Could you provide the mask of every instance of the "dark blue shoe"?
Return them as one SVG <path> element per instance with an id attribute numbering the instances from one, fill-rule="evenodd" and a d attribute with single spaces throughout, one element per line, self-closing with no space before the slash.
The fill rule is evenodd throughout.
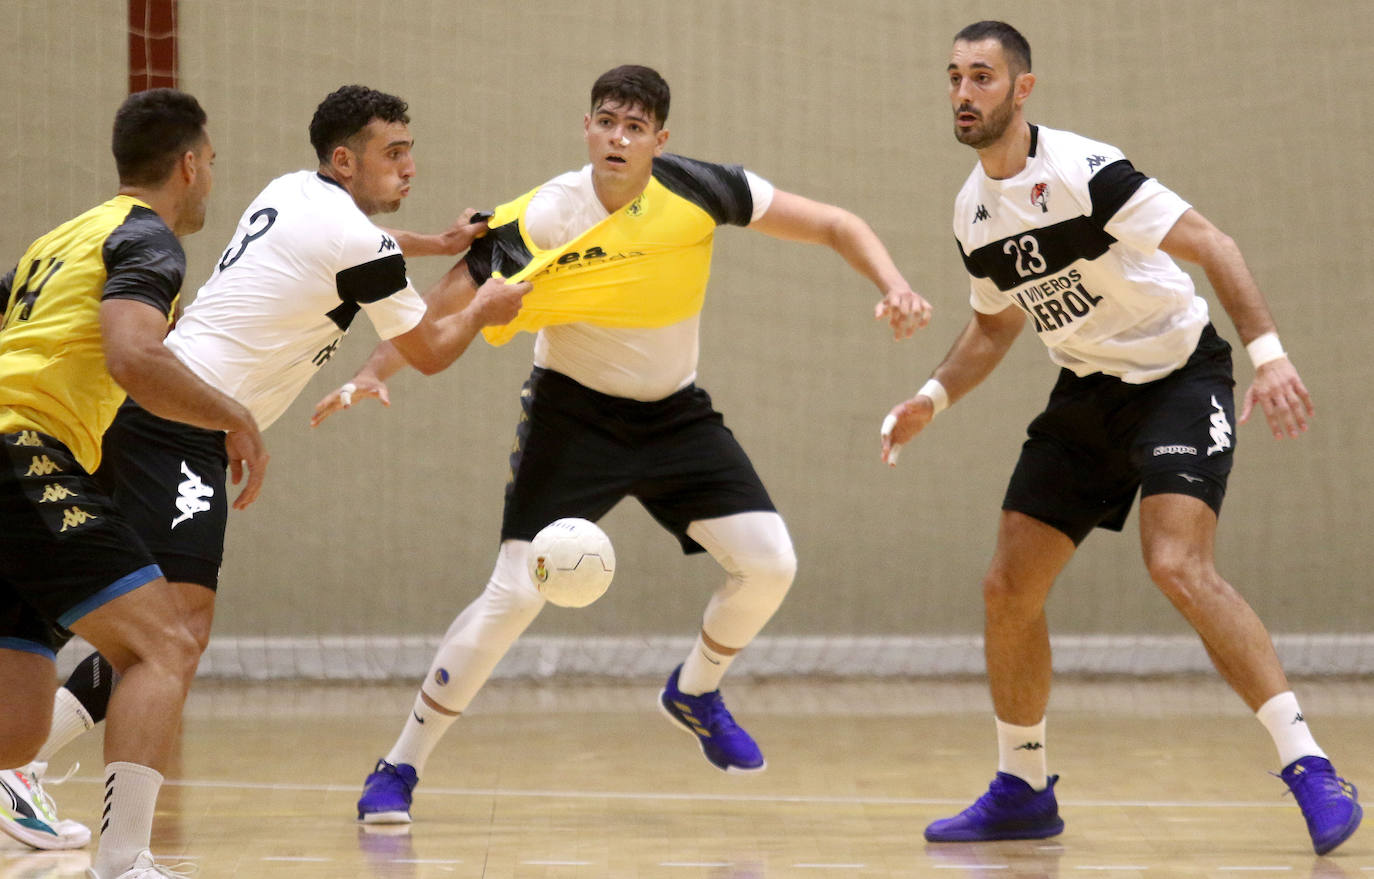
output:
<path id="1" fill-rule="evenodd" d="M 374 770 L 365 781 L 362 794 L 357 804 L 359 821 L 368 824 L 407 824 L 411 822 L 409 811 L 412 799 L 412 792 L 419 780 L 415 769 L 409 764 L 392 765 L 384 760 L 379 760 Z"/>
<path id="2" fill-rule="evenodd" d="M 677 687 L 681 665 L 671 673 L 659 697 L 659 707 L 673 723 L 697 738 L 703 754 L 711 764 L 722 771 L 734 773 L 756 772 L 764 770 L 766 765 L 760 750 L 750 735 L 736 724 L 723 702 L 719 690 L 695 696 L 681 693 Z"/>
<path id="3" fill-rule="evenodd" d="M 1356 787 L 1337 775 L 1331 763 L 1326 758 L 1305 755 L 1283 769 L 1280 776 L 1293 794 L 1305 818 L 1316 854 L 1323 855 L 1333 850 L 1353 834 L 1362 820 L 1362 809 L 1357 800 L 1358 793 Z"/>
<path id="4" fill-rule="evenodd" d="M 1007 773 L 998 772 L 986 793 L 967 809 L 953 817 L 932 822 L 925 830 L 925 840 L 933 842 L 970 842 L 1021 839 L 1039 839 L 1055 836 L 1063 831 L 1064 823 L 1059 816 L 1053 789 L 1059 776 L 1049 776 L 1045 790 L 1034 791 L 1026 781 Z"/>

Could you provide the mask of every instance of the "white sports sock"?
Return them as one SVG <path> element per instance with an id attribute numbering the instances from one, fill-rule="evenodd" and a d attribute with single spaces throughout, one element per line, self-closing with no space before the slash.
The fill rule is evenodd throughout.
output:
<path id="1" fill-rule="evenodd" d="M 727 654 L 712 650 L 706 643 L 703 637 L 699 632 L 694 646 L 684 663 L 679 675 L 678 686 L 679 691 L 688 695 L 699 695 L 719 689 L 721 680 L 737 653 Z"/>
<path id="2" fill-rule="evenodd" d="M 425 763 L 443 736 L 460 715 L 440 713 L 428 705 L 421 694 L 417 694 L 412 710 L 398 739 L 384 759 L 394 765 L 403 763 L 411 765 L 419 776 L 423 774 Z"/>
<path id="3" fill-rule="evenodd" d="M 163 779 L 162 774 L 149 767 L 127 762 L 113 762 L 105 767 L 106 781 L 99 846 L 93 865 L 96 875 L 105 879 L 113 879 L 128 871 L 140 853 L 149 850 L 156 801 Z"/>
<path id="4" fill-rule="evenodd" d="M 1275 696 L 1262 705 L 1256 713 L 1257 718 L 1270 734 L 1278 751 L 1281 767 L 1286 767 L 1294 761 L 1304 756 L 1328 757 L 1316 743 L 1305 720 L 1294 693 L 1287 691 Z"/>
<path id="5" fill-rule="evenodd" d="M 1019 726 L 996 720 L 998 739 L 999 771 L 1013 775 L 1025 781 L 1035 790 L 1044 790 L 1048 784 L 1047 758 L 1045 747 L 1045 720 L 1043 717 L 1040 722 L 1032 726 Z"/>
<path id="6" fill-rule="evenodd" d="M 75 695 L 64 687 L 58 687 L 56 694 L 53 711 L 53 717 L 49 735 L 35 758 L 36 762 L 51 762 L 51 758 L 54 754 L 81 734 L 93 728 L 95 723 Z"/>

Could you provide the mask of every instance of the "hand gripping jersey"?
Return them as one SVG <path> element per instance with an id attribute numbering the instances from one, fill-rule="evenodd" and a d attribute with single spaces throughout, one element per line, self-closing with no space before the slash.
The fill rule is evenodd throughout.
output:
<path id="1" fill-rule="evenodd" d="M 1196 295 L 1191 279 L 1157 246 L 1190 205 L 1158 182 L 1137 171 L 1117 148 L 1067 132 L 1031 125 L 1031 146 L 1026 167 L 1010 179 L 992 180 L 978 164 L 955 199 L 954 230 L 971 282 L 971 306 L 979 312 L 994 314 L 1013 304 L 1025 311 L 1054 362 L 1080 376 L 1101 372 L 1133 384 L 1162 378 L 1188 361 L 1208 320 L 1207 302 Z"/>
<path id="2" fill-rule="evenodd" d="M 407 279 L 405 262 L 395 241 L 368 219 L 341 185 L 313 171 L 299 171 L 274 179 L 244 211 L 233 238 L 212 273 L 165 342 L 197 376 L 249 408 L 261 429 L 278 418 L 335 350 L 360 309 L 367 314 L 381 338 L 388 339 L 412 329 L 421 320 L 426 306 Z"/>
<path id="3" fill-rule="evenodd" d="M 616 396 L 645 400 L 659 399 L 690 383 L 695 376 L 698 320 L 708 278 L 714 231 L 719 224 L 747 225 L 767 211 L 775 191 L 769 182 L 739 167 L 707 163 L 669 154 L 655 159 L 651 179 L 642 196 L 609 215 L 596 196 L 589 167 L 562 175 L 498 209 L 487 235 L 475 243 L 467 258 L 469 270 L 479 284 L 496 271 L 508 278 L 533 280 L 534 287 L 515 322 L 485 331 L 490 343 L 502 344 L 521 330 L 537 331 L 535 364 L 555 369 L 596 390 Z"/>
<path id="4" fill-rule="evenodd" d="M 47 233 L 31 245 L 15 268 L 0 281 L 0 301 L 6 305 L 0 337 L 0 433 L 36 430 L 60 440 L 89 473 L 101 462 L 101 439 L 126 395 L 109 373 L 105 362 L 99 312 L 103 298 L 135 298 L 171 315 L 185 275 L 185 254 L 175 234 L 147 204 L 130 196 L 118 196 Z"/>

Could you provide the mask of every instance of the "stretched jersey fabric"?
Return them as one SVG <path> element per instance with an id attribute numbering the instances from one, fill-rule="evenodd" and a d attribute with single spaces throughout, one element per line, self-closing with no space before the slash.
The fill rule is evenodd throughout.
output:
<path id="1" fill-rule="evenodd" d="M 359 311 L 365 311 L 381 338 L 388 339 L 414 328 L 423 316 L 426 307 L 406 275 L 405 261 L 394 239 L 370 221 L 340 184 L 313 171 L 299 171 L 274 179 L 244 211 L 233 238 L 212 273 L 165 342 L 197 376 L 249 408 L 261 429 L 277 419 L 332 354 Z"/>
<path id="2" fill-rule="evenodd" d="M 1189 359 L 1208 320 L 1207 302 L 1196 294 L 1191 279 L 1157 246 L 1190 205 L 1157 181 L 1137 171 L 1117 148 L 1070 133 L 1032 125 L 1030 151 L 1025 169 L 1009 179 L 993 180 L 977 164 L 955 200 L 954 232 L 971 281 L 971 306 L 990 315 L 1014 304 L 1026 312 L 1054 362 L 1080 376 L 1100 372 L 1130 383 L 1145 383 L 1172 373 Z"/>
<path id="3" fill-rule="evenodd" d="M 136 299 L 171 315 L 185 275 L 185 254 L 175 234 L 145 202 L 122 194 L 59 226 L 30 245 L 17 266 L 0 281 L 0 301 L 5 304 L 4 324 L 0 332 L 0 434 L 33 429 L 62 441 L 85 470 L 92 473 L 100 463 L 102 437 L 126 395 L 106 369 L 99 313 L 103 298 Z"/>
<path id="4" fill-rule="evenodd" d="M 531 280 L 534 285 L 514 322 L 482 330 L 487 341 L 502 345 L 520 332 L 574 322 L 614 328 L 655 328 L 680 322 L 700 313 L 709 276 L 715 226 L 722 224 L 747 225 L 755 214 L 750 185 L 742 168 L 708 163 L 668 154 L 654 159 L 651 181 L 637 198 L 567 242 L 548 249 L 540 248 L 528 228 L 526 213 L 540 188 L 497 208 L 488 234 L 476 242 L 466 258 L 473 276 L 479 283 L 496 272 L 512 280 Z"/>

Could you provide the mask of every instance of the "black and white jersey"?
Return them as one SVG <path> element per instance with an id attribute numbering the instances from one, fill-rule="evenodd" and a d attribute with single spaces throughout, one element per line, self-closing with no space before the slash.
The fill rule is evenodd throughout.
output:
<path id="1" fill-rule="evenodd" d="M 534 365 L 561 372 L 587 387 L 609 395 L 645 401 L 659 400 L 695 381 L 699 351 L 699 314 L 682 321 L 659 328 L 609 328 L 581 322 L 545 327 L 537 335 L 534 350 Z M 564 245 L 609 215 L 594 191 L 590 164 L 579 170 L 560 175 L 542 186 L 529 205 L 526 217 L 528 233 L 538 247 L 549 249 Z M 773 184 L 747 170 L 664 155 L 655 160 L 655 175 L 675 174 L 671 181 L 676 189 L 690 196 L 718 184 L 710 175 L 733 175 L 747 185 L 752 203 L 747 216 L 718 220 L 746 225 L 762 216 L 771 205 L 774 192 Z"/>
<path id="2" fill-rule="evenodd" d="M 360 309 L 366 313 L 381 338 L 388 339 L 416 327 L 426 306 L 407 278 L 404 259 L 395 240 L 371 222 L 341 185 L 313 171 L 299 171 L 274 179 L 248 207 L 215 270 L 165 341 L 169 348 L 199 377 L 249 408 L 261 429 L 279 417 L 336 349 Z"/>
<path id="3" fill-rule="evenodd" d="M 956 198 L 953 228 L 971 281 L 971 305 L 977 311 L 993 315 L 1012 304 L 1024 310 L 1054 362 L 1081 376 L 1101 371 L 1129 383 L 1145 383 L 1166 376 L 1188 360 L 1208 319 L 1207 302 L 1196 294 L 1192 280 L 1157 246 L 1190 205 L 1156 180 L 1138 172 L 1117 148 L 1067 132 L 1031 125 L 1031 147 L 1025 169 L 1009 179 L 993 180 L 977 164 Z"/>

